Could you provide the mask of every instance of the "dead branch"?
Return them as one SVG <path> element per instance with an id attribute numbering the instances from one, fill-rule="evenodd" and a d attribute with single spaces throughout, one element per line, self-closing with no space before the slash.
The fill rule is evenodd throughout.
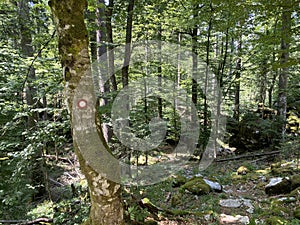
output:
<path id="1" fill-rule="evenodd" d="M 220 162 L 229 161 L 241 159 L 250 158 L 260 157 L 264 156 L 273 155 L 280 154 L 281 151 L 270 151 L 272 152 L 268 152 L 253 154 L 247 154 L 234 157 L 230 158 L 220 159 L 215 160 L 216 162 Z"/>
<path id="2" fill-rule="evenodd" d="M 8 224 L 21 225 L 30 225 L 37 224 L 48 223 L 53 222 L 53 219 L 49 218 L 44 217 L 46 218 L 39 218 L 31 221 L 19 220 L 0 220 L 0 223 Z"/>

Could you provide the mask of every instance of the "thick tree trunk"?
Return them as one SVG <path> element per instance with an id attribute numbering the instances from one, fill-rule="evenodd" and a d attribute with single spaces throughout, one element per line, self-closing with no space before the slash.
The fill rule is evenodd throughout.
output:
<path id="1" fill-rule="evenodd" d="M 86 77 L 91 68 L 89 53 L 88 33 L 84 21 L 84 10 L 87 5 L 86 0 L 51 0 L 49 3 L 53 14 L 59 41 L 59 52 L 64 70 L 64 76 L 66 83 L 66 97 L 70 114 L 76 106 L 73 103 L 74 97 L 80 81 Z M 89 217 L 84 225 L 113 225 L 124 224 L 123 215 L 123 210 L 120 193 L 120 184 L 107 179 L 108 175 L 106 171 L 99 173 L 91 167 L 82 154 L 83 149 L 79 149 L 77 137 L 74 132 L 82 127 L 74 127 L 74 119 L 71 113 L 71 121 L 73 136 L 74 148 L 80 163 L 81 169 L 85 175 L 89 185 L 91 200 L 91 208 Z M 99 131 L 99 138 L 102 142 L 100 147 L 104 151 L 109 150 L 106 145 L 98 123 L 96 124 Z M 90 83 L 89 85 L 93 87 L 93 80 L 87 79 Z M 90 135 L 86 135 L 87 139 L 95 136 Z M 93 125 L 97 121 L 88 121 Z M 96 140 L 87 140 L 92 143 Z M 82 118 L 83 123 L 86 118 Z"/>

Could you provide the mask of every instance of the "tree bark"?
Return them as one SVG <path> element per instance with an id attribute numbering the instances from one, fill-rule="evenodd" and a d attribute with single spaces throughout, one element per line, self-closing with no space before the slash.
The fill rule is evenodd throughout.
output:
<path id="1" fill-rule="evenodd" d="M 49 2 L 53 15 L 56 28 L 58 35 L 58 41 L 59 53 L 61 57 L 61 62 L 64 69 L 64 78 L 66 83 L 65 90 L 65 95 L 67 102 L 70 114 L 76 106 L 73 102 L 80 80 L 86 77 L 87 72 L 91 71 L 89 52 L 88 33 L 84 21 L 84 11 L 87 5 L 86 0 L 51 0 Z M 78 140 L 74 134 L 75 130 L 79 128 L 74 126 L 74 119 L 71 113 L 71 121 L 73 137 L 74 148 L 80 163 L 81 168 L 88 182 L 91 199 L 91 206 L 89 218 L 84 225 L 99 225 L 124 224 L 123 215 L 123 210 L 120 193 L 120 184 L 108 179 L 107 171 L 99 173 L 93 169 L 83 156 L 81 150 L 78 146 Z M 102 134 L 99 123 L 97 123 L 98 135 L 101 141 L 101 149 L 109 151 Z M 93 83 L 91 79 L 89 86 L 93 87 Z M 86 135 L 87 140 L 93 136 Z M 97 121 L 91 121 L 92 124 Z M 91 143 L 95 140 L 89 140 Z"/>
<path id="2" fill-rule="evenodd" d="M 107 48 L 105 43 L 107 40 L 107 32 L 106 27 L 107 29 L 106 22 L 105 5 L 104 0 L 98 0 L 98 2 L 96 10 L 96 27 L 97 25 L 96 33 L 96 37 L 97 49 L 96 47 L 97 62 L 104 66 L 103 68 L 97 67 L 100 73 L 99 79 L 99 83 L 100 91 L 102 94 L 103 92 L 105 97 L 105 93 L 109 93 L 110 91 L 110 86 L 109 81 L 103 82 L 103 76 L 100 75 L 104 73 L 105 73 L 104 77 L 108 71 L 109 73 L 109 62 Z M 112 135 L 112 131 L 108 124 L 106 123 L 101 123 L 103 135 L 107 143 L 111 140 Z M 104 106 L 108 104 L 108 100 L 107 98 L 102 98 L 100 100 L 100 106 Z M 100 62 L 101 58 L 106 61 L 104 62 Z M 103 114 L 102 117 L 107 117 L 107 115 Z"/>
<path id="3" fill-rule="evenodd" d="M 109 64 L 108 68 L 109 70 L 109 74 L 111 74 L 111 80 L 110 78 L 111 83 L 112 91 L 117 91 L 117 83 L 114 68 L 114 55 L 113 36 L 112 23 L 112 19 L 114 4 L 114 0 L 109 0 L 109 4 L 107 8 L 106 15 L 106 26 L 107 32 L 108 50 L 108 56 Z"/>
<path id="4" fill-rule="evenodd" d="M 285 127 L 285 123 L 287 115 L 287 90 L 288 84 L 289 68 L 287 64 L 289 59 L 289 52 L 291 33 L 291 3 L 289 0 L 284 2 L 282 9 L 282 14 L 281 21 L 282 19 L 281 38 L 281 52 L 282 52 L 280 61 L 281 65 L 281 70 L 279 75 L 278 92 L 278 103 L 279 115 L 280 115 L 283 122 L 282 131 L 282 135 L 284 136 L 286 128 Z"/>
<path id="5" fill-rule="evenodd" d="M 242 38 L 240 35 L 237 46 L 237 51 L 238 57 L 236 61 L 236 67 L 235 78 L 236 82 L 235 87 L 235 93 L 234 108 L 234 112 L 233 116 L 238 122 L 240 118 L 240 87 L 241 69 L 241 59 L 242 43 Z"/>
<path id="6" fill-rule="evenodd" d="M 127 16 L 126 35 L 126 41 L 125 52 L 124 65 L 122 68 L 122 79 L 123 87 L 126 87 L 128 84 L 129 69 L 129 65 L 131 53 L 131 49 L 132 33 L 133 16 L 134 0 L 129 0 L 128 8 L 127 11 L 128 15 Z"/>

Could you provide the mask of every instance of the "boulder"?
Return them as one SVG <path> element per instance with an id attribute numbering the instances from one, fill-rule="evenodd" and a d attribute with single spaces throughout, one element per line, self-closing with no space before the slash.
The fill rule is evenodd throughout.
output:
<path id="1" fill-rule="evenodd" d="M 291 177 L 291 189 L 294 190 L 299 187 L 300 187 L 300 174 L 298 174 Z"/>
<path id="2" fill-rule="evenodd" d="M 202 179 L 204 178 L 199 177 L 195 177 L 193 178 L 192 178 L 183 185 L 180 188 L 181 191 L 185 191 L 186 190 L 192 193 L 193 194 L 197 195 L 201 195 L 208 194 L 211 190 L 210 186 Z"/>
<path id="3" fill-rule="evenodd" d="M 286 194 L 291 192 L 291 182 L 290 178 L 286 177 L 284 178 L 279 177 L 275 178 L 271 178 L 269 184 L 268 183 L 265 187 L 265 190 L 266 194 L 271 195 Z"/>
<path id="4" fill-rule="evenodd" d="M 177 175 L 174 179 L 172 185 L 172 187 L 179 187 L 186 183 L 188 180 L 187 178 L 181 175 Z"/>

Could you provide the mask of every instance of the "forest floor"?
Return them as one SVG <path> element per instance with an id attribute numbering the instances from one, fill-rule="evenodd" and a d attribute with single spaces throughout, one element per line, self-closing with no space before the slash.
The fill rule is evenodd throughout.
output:
<path id="1" fill-rule="evenodd" d="M 300 224 L 300 220 L 295 218 L 295 209 L 300 206 L 300 187 L 291 194 L 266 195 L 265 188 L 271 178 L 293 176 L 300 173 L 299 159 L 293 155 L 286 157 L 278 155 L 274 157 L 267 157 L 247 159 L 240 159 L 218 162 L 214 162 L 207 170 L 199 172 L 199 162 L 190 161 L 186 167 L 175 175 L 162 182 L 153 185 L 134 187 L 123 187 L 123 195 L 126 216 L 129 224 L 189 225 L 222 224 L 295 224 Z M 78 163 L 74 154 L 70 152 L 67 156 L 59 158 L 58 160 L 48 159 L 49 168 L 53 169 L 49 172 L 51 201 L 45 200 L 33 208 L 27 215 L 32 219 L 43 217 L 53 218 L 53 224 L 80 224 L 86 219 L 90 205 L 86 181 L 80 172 Z M 203 177 L 222 185 L 222 192 L 211 192 L 200 195 L 196 195 L 188 191 L 184 191 L 179 187 L 174 187 L 174 182 L 179 176 L 192 177 Z M 242 165 L 246 172 L 239 173 L 238 170 Z"/>
<path id="2" fill-rule="evenodd" d="M 210 166 L 208 170 L 201 173 L 204 177 L 217 182 L 223 186 L 222 192 L 211 192 L 205 195 L 195 195 L 187 191 L 183 192 L 178 188 L 172 187 L 172 179 L 150 187 L 141 188 L 143 195 L 161 208 L 167 209 L 174 211 L 174 215 L 168 216 L 157 224 L 163 225 L 188 224 L 272 224 L 300 224 L 300 221 L 294 217 L 294 212 L 295 208 L 300 206 L 300 189 L 292 194 L 282 194 L 269 196 L 265 192 L 265 187 L 271 178 L 290 176 L 300 173 L 300 168 L 295 159 L 286 160 L 282 160 L 280 164 L 281 170 L 275 172 L 271 168 L 275 161 L 262 160 L 254 160 L 241 160 L 222 162 L 217 162 Z M 198 176 L 197 169 L 198 163 L 193 163 L 188 170 L 181 172 Z M 238 169 L 242 166 L 248 169 L 245 174 L 238 174 Z"/>

